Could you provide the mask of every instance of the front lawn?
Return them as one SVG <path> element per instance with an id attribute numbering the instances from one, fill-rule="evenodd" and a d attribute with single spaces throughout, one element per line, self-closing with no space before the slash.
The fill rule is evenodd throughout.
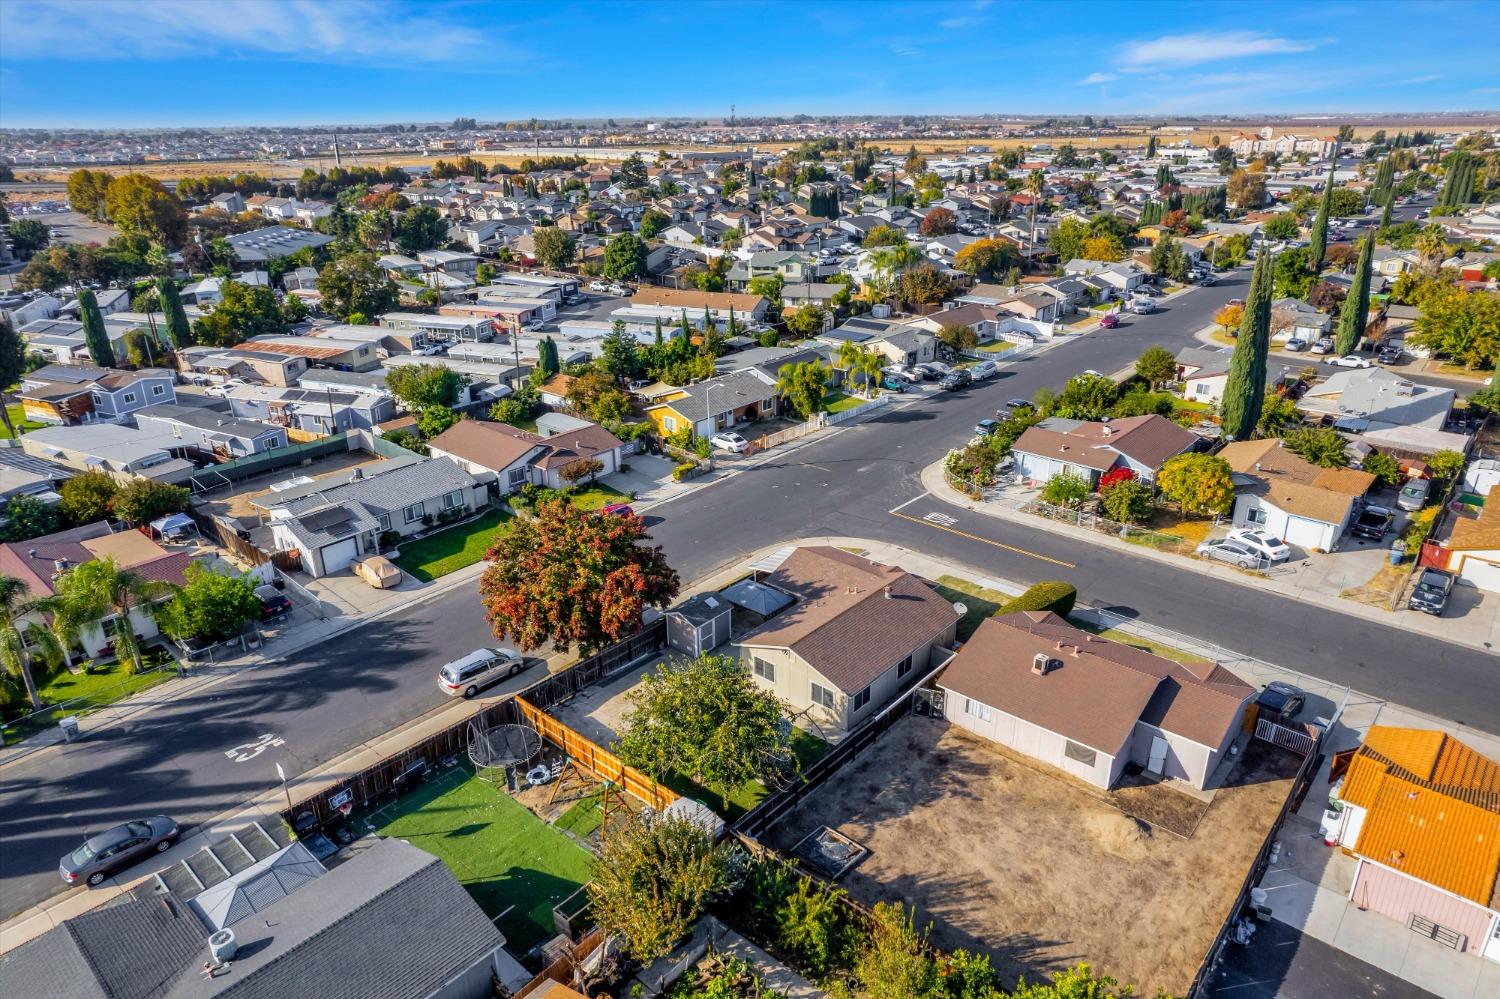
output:
<path id="1" fill-rule="evenodd" d="M 608 505 L 618 503 L 628 503 L 630 499 L 629 495 L 607 485 L 597 483 L 593 485 L 580 487 L 577 492 L 571 494 L 569 498 L 575 508 L 586 511 L 597 511 Z"/>
<path id="2" fill-rule="evenodd" d="M 661 782 L 680 795 L 702 802 L 726 820 L 732 822 L 743 816 L 770 794 L 771 789 L 759 781 L 753 781 L 729 797 L 727 804 L 717 791 L 703 787 L 689 778 L 673 774 Z M 803 770 L 830 749 L 828 743 L 814 735 L 794 726 L 791 732 L 791 750 Z"/>
<path id="3" fill-rule="evenodd" d="M 851 409 L 864 404 L 868 400 L 858 396 L 836 391 L 826 394 L 824 401 L 825 412 L 836 413 Z"/>
<path id="4" fill-rule="evenodd" d="M 85 715 L 167 681 L 177 674 L 170 666 L 130 675 L 118 662 L 96 668 L 89 674 L 61 671 L 39 687 L 38 692 L 44 705 L 62 707 L 39 715 L 29 723 L 7 726 L 4 730 L 4 744 L 9 745 L 56 723 L 58 718 L 67 715 Z M 30 710 L 23 696 L 16 712 L 22 714 Z"/>
<path id="5" fill-rule="evenodd" d="M 495 538 L 504 531 L 511 514 L 507 511 L 499 508 L 489 510 L 477 519 L 401 544 L 397 564 L 416 579 L 427 582 L 481 561 Z"/>
<path id="6" fill-rule="evenodd" d="M 1012 341 L 1004 340 L 995 340 L 981 345 L 977 348 L 982 352 L 996 354 L 1002 353 L 1013 349 L 1018 345 Z"/>
<path id="7" fill-rule="evenodd" d="M 370 826 L 382 836 L 401 838 L 439 857 L 506 937 L 508 947 L 519 955 L 555 934 L 552 909 L 590 879 L 591 855 L 562 832 L 550 826 L 501 790 L 460 766 L 432 780 L 370 816 Z"/>
<path id="8" fill-rule="evenodd" d="M 949 575 L 939 576 L 935 589 L 943 598 L 951 603 L 963 603 L 967 609 L 957 624 L 957 637 L 960 642 L 967 641 L 984 619 L 995 614 L 1010 598 L 1001 592 L 983 587 L 966 579 Z"/>
<path id="9" fill-rule="evenodd" d="M 6 405 L 6 411 L 17 434 L 24 433 L 47 426 L 47 424 L 29 421 L 25 417 L 23 405 L 18 404 Z M 12 435 L 7 429 L 4 424 L 0 422 L 0 439 L 11 439 Z"/>

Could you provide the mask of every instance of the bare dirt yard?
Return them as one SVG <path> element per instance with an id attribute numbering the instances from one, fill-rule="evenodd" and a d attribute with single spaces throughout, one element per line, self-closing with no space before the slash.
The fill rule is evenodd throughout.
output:
<path id="1" fill-rule="evenodd" d="M 930 922 L 934 944 L 989 953 L 1003 981 L 1036 980 L 1083 961 L 1150 996 L 1160 988 L 1176 996 L 1185 992 L 1288 793 L 1299 759 L 1266 743 L 1253 742 L 1229 782 L 1200 814 L 1190 838 L 1127 815 L 1121 808 L 1141 805 L 1128 794 L 1122 800 L 935 719 L 913 716 L 900 723 L 819 790 L 767 837 L 783 852 L 821 825 L 833 827 L 872 851 L 840 883 L 864 903 L 898 900 L 917 907 L 918 923 Z M 1159 787 L 1156 794 L 1187 795 Z M 1201 811 L 1184 803 L 1184 814 Z"/>

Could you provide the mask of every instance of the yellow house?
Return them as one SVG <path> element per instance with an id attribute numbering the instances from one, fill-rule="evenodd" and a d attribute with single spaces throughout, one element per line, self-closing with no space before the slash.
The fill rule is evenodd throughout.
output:
<path id="1" fill-rule="evenodd" d="M 679 432 L 689 426 L 696 437 L 709 437 L 736 425 L 774 416 L 776 412 L 775 387 L 755 372 L 747 370 L 731 373 L 674 390 L 647 407 L 645 411 L 663 437 Z"/>

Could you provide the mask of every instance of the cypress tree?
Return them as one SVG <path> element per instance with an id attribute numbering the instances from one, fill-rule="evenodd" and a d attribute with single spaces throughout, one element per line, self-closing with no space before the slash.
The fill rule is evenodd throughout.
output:
<path id="1" fill-rule="evenodd" d="M 654 341 L 656 346 L 659 347 L 663 345 L 663 332 L 661 318 L 658 316 L 655 321 L 655 336 Z"/>
<path id="2" fill-rule="evenodd" d="M 539 346 L 539 367 L 548 376 L 556 374 L 560 371 L 560 362 L 558 348 L 552 337 L 548 335 Z"/>
<path id="3" fill-rule="evenodd" d="M 1339 355 L 1349 354 L 1355 350 L 1366 326 L 1370 288 L 1370 275 L 1374 243 L 1374 234 L 1367 234 L 1361 241 L 1360 253 L 1348 295 L 1343 304 L 1336 339 L 1336 350 Z"/>
<path id="4" fill-rule="evenodd" d="M 165 319 L 165 331 L 172 347 L 180 349 L 193 345 L 194 341 L 189 323 L 182 305 L 175 282 L 163 276 L 158 282 L 158 293 Z"/>
<path id="5" fill-rule="evenodd" d="M 1157 150 L 1157 141 L 1155 135 L 1148 137 L 1145 153 L 1145 158 L 1150 159 L 1155 157 Z"/>
<path id="6" fill-rule="evenodd" d="M 93 363 L 102 367 L 115 367 L 116 361 L 94 293 L 86 288 L 79 291 L 77 298 L 86 346 Z"/>
<path id="7" fill-rule="evenodd" d="M 681 320 L 679 328 L 676 333 L 676 338 L 685 341 L 691 340 L 691 328 L 684 308 L 681 313 Z"/>
<path id="8" fill-rule="evenodd" d="M 1326 251 L 1328 220 L 1331 210 L 1331 202 L 1334 186 L 1334 174 L 1335 164 L 1331 165 L 1311 235 L 1309 250 L 1309 267 L 1313 274 L 1320 274 Z"/>
<path id="9" fill-rule="evenodd" d="M 1388 192 L 1385 199 L 1383 208 L 1379 223 L 1379 228 L 1384 229 L 1391 226 L 1394 197 L 1393 193 Z"/>
<path id="10" fill-rule="evenodd" d="M 728 318 L 728 324 L 726 332 L 727 337 L 736 335 L 737 329 L 737 323 L 733 306 L 731 305 Z"/>
<path id="11" fill-rule="evenodd" d="M 1263 248 L 1257 258 L 1245 304 L 1239 335 L 1228 373 L 1222 405 L 1222 424 L 1225 435 L 1235 440 L 1248 440 L 1254 436 L 1264 401 L 1270 333 L 1270 307 L 1274 280 L 1270 253 Z"/>

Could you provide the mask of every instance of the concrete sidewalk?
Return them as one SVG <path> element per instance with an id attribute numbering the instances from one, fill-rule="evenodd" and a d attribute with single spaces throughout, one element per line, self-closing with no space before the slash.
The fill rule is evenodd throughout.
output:
<path id="1" fill-rule="evenodd" d="M 1061 535 L 1126 554 L 1165 563 L 1183 572 L 1196 573 L 1294 598 L 1315 599 L 1332 612 L 1424 634 L 1441 641 L 1456 643 L 1488 651 L 1500 647 L 1500 613 L 1468 613 L 1461 617 L 1437 617 L 1409 610 L 1389 611 L 1351 600 L 1327 600 L 1326 590 L 1309 578 L 1305 591 L 1277 577 L 1241 571 L 1224 564 L 1160 551 L 1145 545 L 1132 544 L 1109 534 L 1081 528 L 1026 513 L 1004 503 L 974 500 L 950 486 L 944 478 L 940 461 L 923 468 L 920 478 L 924 489 L 935 499 L 999 520 L 1011 522 L 1028 529 Z"/>

